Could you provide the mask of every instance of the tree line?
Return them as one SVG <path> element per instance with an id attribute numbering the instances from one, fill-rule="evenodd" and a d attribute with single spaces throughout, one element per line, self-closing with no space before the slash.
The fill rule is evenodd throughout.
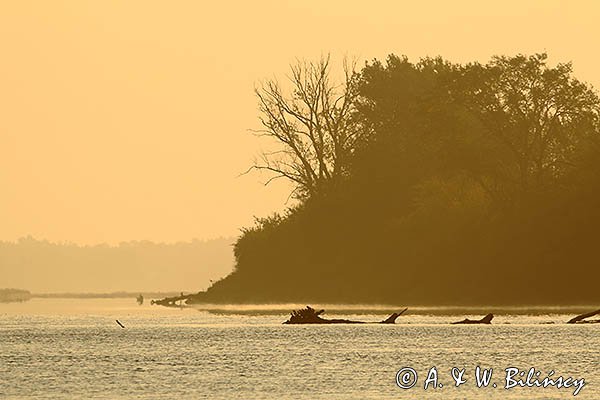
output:
<path id="1" fill-rule="evenodd" d="M 198 296 L 196 301 L 298 301 L 445 304 L 570 304 L 598 302 L 598 271 L 595 250 L 599 239 L 600 205 L 600 97 L 592 87 L 574 77 L 571 63 L 548 64 L 546 53 L 530 55 L 496 56 L 486 63 L 454 64 L 440 57 L 411 62 L 405 57 L 391 55 L 384 61 L 373 60 L 357 71 L 355 62 L 345 62 L 342 82 L 333 82 L 328 56 L 316 62 L 300 62 L 292 66 L 288 91 L 275 80 L 266 81 L 256 89 L 262 127 L 256 134 L 270 139 L 277 149 L 263 155 L 252 168 L 270 173 L 269 181 L 282 178 L 292 182 L 295 204 L 284 213 L 257 219 L 255 226 L 245 228 L 234 246 L 236 265 L 234 272 Z"/>
<path id="2" fill-rule="evenodd" d="M 147 241 L 122 242 L 117 245 L 102 244 L 85 246 L 72 243 L 55 243 L 27 236 L 14 242 L 0 241 L 0 287 L 13 287 L 27 289 L 37 294 L 44 293 L 104 293 L 126 291 L 160 292 L 171 291 L 175 292 L 188 291 L 199 285 L 208 286 L 210 282 L 226 275 L 232 270 L 233 258 L 231 251 L 232 238 L 224 238 L 205 241 L 193 240 L 188 242 L 162 243 Z"/>

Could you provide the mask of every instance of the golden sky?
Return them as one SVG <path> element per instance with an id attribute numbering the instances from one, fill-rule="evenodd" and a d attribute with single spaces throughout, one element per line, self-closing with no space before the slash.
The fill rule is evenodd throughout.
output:
<path id="1" fill-rule="evenodd" d="M 48 1 L 2 0 L 0 10 L 0 240 L 12 240 L 30 234 L 37 238 L 80 243 L 116 242 L 135 239 L 173 241 L 236 235 L 240 227 L 251 224 L 253 215 L 262 216 L 284 208 L 288 189 L 285 184 L 261 185 L 267 178 L 256 175 L 236 176 L 250 166 L 264 144 L 246 131 L 257 126 L 257 106 L 252 89 L 259 79 L 283 75 L 296 57 L 314 59 L 329 51 L 338 60 L 345 54 L 365 59 L 382 58 L 391 53 L 408 55 L 413 61 L 425 55 L 441 55 L 455 62 L 486 61 L 491 55 L 548 51 L 551 63 L 573 60 L 576 76 L 600 88 L 600 59 L 597 42 L 600 33 L 600 2 L 594 1 L 429 1 L 240 1 L 236 2 L 96 0 Z"/>

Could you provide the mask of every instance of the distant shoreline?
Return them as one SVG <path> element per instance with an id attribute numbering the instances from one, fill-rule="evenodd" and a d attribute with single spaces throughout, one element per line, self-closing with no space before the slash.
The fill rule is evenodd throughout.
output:
<path id="1" fill-rule="evenodd" d="M 139 291 L 131 292 L 127 291 L 107 292 L 100 293 L 94 292 L 82 292 L 78 293 L 74 292 L 37 293 L 33 293 L 27 290 L 19 289 L 8 288 L 4 289 L 0 289 L 0 302 L 20 302 L 27 301 L 33 298 L 56 298 L 79 299 L 97 299 L 120 298 L 135 298 L 141 294 L 147 298 L 159 298 L 180 295 L 181 292 L 171 291 L 159 292 L 161 291 Z"/>
<path id="2" fill-rule="evenodd" d="M 573 304 L 563 305 L 555 304 L 503 305 L 469 305 L 453 304 L 441 305 L 409 304 L 356 303 L 305 301 L 303 302 L 269 302 L 259 303 L 217 302 L 213 303 L 207 302 L 187 304 L 183 307 L 221 314 L 236 314 L 259 315 L 277 314 L 309 305 L 327 309 L 329 314 L 386 314 L 400 306 L 409 308 L 408 314 L 427 315 L 447 315 L 468 314 L 476 315 L 491 312 L 500 315 L 504 314 L 521 315 L 562 314 L 575 314 L 598 307 L 593 304 Z M 0 302 L 21 302 L 33 299 L 114 299 L 135 298 L 141 294 L 148 300 L 180 296 L 181 292 L 172 291 L 166 292 L 142 291 L 130 291 L 78 293 L 72 292 L 34 293 L 20 289 L 0 289 L 0 293 L 7 295 Z"/>
<path id="3" fill-rule="evenodd" d="M 0 291 L 0 303 L 18 302 L 22 302 L 27 301 L 31 298 L 31 294 L 29 291 L 20 289 L 10 288 L 2 288 Z"/>
<path id="4" fill-rule="evenodd" d="M 180 292 L 150 292 L 144 291 L 128 292 L 120 291 L 118 292 L 96 293 L 73 293 L 69 292 L 55 293 L 32 293 L 30 298 L 79 298 L 83 299 L 90 298 L 134 298 L 141 294 L 145 297 L 150 298 L 154 298 L 174 296 L 180 294 Z"/>

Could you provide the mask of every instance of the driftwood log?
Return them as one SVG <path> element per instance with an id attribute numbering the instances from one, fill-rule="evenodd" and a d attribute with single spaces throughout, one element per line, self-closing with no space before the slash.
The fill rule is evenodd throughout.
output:
<path id="1" fill-rule="evenodd" d="M 586 319 L 600 314 L 600 309 L 595 311 L 579 315 L 573 318 L 567 322 L 568 324 L 595 323 L 600 323 L 600 320 L 590 320 L 592 321 L 586 320 Z"/>
<path id="2" fill-rule="evenodd" d="M 325 319 L 320 316 L 324 313 L 324 309 L 318 311 L 309 306 L 299 310 L 292 311 L 289 319 L 282 324 L 364 324 L 369 322 L 346 320 L 348 319 Z M 383 324 L 394 324 L 398 317 L 408 310 L 407 307 L 401 311 L 393 313 L 388 318 L 378 323 Z"/>
<path id="3" fill-rule="evenodd" d="M 453 324 L 491 324 L 492 319 L 495 318 L 493 314 L 490 313 L 486 315 L 486 316 L 479 320 L 474 320 L 468 319 L 468 318 L 461 321 L 450 323 Z"/>
<path id="4" fill-rule="evenodd" d="M 182 292 L 180 296 L 171 297 L 167 297 L 163 299 L 155 300 L 151 300 L 151 305 L 160 305 L 168 307 L 182 307 L 184 303 L 184 299 L 187 303 L 187 300 L 193 296 L 192 294 L 188 295 L 183 295 L 183 293 Z M 179 304 L 176 303 L 179 302 Z"/>

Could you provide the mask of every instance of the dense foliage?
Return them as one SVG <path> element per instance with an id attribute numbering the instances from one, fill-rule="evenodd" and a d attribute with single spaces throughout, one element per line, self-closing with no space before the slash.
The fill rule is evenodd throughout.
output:
<path id="1" fill-rule="evenodd" d="M 455 65 L 438 58 L 412 63 L 405 58 L 391 55 L 385 62 L 373 61 L 355 75 L 354 124 L 362 133 L 352 149 L 345 178 L 310 195 L 285 214 L 257 220 L 256 226 L 245 229 L 235 246 L 236 270 L 198 297 L 198 301 L 282 302 L 287 301 L 437 304 L 569 304 L 599 302 L 597 246 L 600 242 L 600 100 L 593 89 L 573 77 L 570 63 L 548 67 L 545 53 L 531 56 L 496 57 L 486 64 Z"/>

